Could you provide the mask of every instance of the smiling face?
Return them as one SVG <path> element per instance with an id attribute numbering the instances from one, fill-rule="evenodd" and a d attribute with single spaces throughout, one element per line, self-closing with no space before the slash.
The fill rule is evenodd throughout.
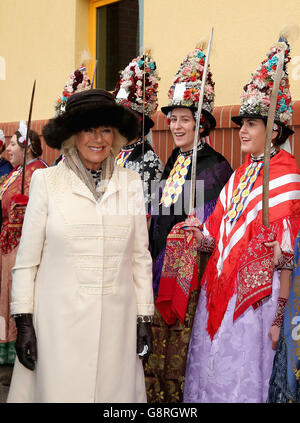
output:
<path id="1" fill-rule="evenodd" d="M 79 132 L 76 136 L 76 146 L 81 160 L 84 166 L 89 169 L 94 170 L 98 170 L 102 161 L 106 159 L 109 155 L 113 143 L 114 135 L 112 127 L 102 126 L 97 127 L 99 128 L 93 128 L 83 131 Z"/>
<path id="2" fill-rule="evenodd" d="M 196 124 L 195 121 L 194 116 L 191 110 L 187 108 L 176 108 L 171 111 L 170 128 L 176 147 L 180 147 L 182 152 L 191 150 L 193 148 L 195 129 Z M 201 128 L 199 132 L 203 132 L 203 128 Z"/>
<path id="3" fill-rule="evenodd" d="M 6 149 L 8 155 L 8 159 L 14 168 L 23 164 L 24 158 L 24 150 L 18 143 L 16 134 L 14 134 L 11 139 L 9 144 Z"/>
<path id="4" fill-rule="evenodd" d="M 256 156 L 256 157 L 264 154 L 264 149 L 266 133 L 266 127 L 264 122 L 262 119 L 242 118 L 242 125 L 239 132 L 239 135 L 241 143 L 241 148 L 242 152 Z M 274 140 L 277 136 L 277 132 L 273 131 L 272 139 Z"/>

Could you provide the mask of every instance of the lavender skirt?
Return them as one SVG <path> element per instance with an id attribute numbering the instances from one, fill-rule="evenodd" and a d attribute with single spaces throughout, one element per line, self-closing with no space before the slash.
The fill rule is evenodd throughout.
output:
<path id="1" fill-rule="evenodd" d="M 206 297 L 205 286 L 201 291 L 194 322 L 188 353 L 184 392 L 184 402 L 215 403 L 259 403 L 266 402 L 274 354 L 268 332 L 274 319 L 280 287 L 279 274 L 274 271 L 272 296 L 255 311 L 250 306 L 233 324 L 233 316 L 236 299 L 236 295 L 232 296 L 220 327 L 212 342 L 206 330 L 207 320 Z"/>

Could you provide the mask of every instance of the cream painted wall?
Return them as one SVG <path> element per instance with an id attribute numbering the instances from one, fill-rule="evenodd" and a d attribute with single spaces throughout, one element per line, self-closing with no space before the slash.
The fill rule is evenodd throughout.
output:
<path id="1" fill-rule="evenodd" d="M 247 82 L 251 74 L 264 57 L 272 43 L 276 41 L 281 27 L 287 23 L 300 23 L 300 2 L 293 0 L 267 0 L 263 2 L 259 0 L 184 0 L 144 0 L 144 33 L 145 47 L 151 47 L 161 78 L 159 90 L 159 105 L 167 104 L 167 92 L 179 65 L 187 53 L 193 49 L 199 39 L 209 36 L 211 26 L 214 25 L 213 51 L 211 57 L 211 65 L 216 86 L 216 105 L 238 104 L 242 86 Z M 27 118 L 33 79 L 38 80 L 32 119 L 45 119 L 53 116 L 55 99 L 60 95 L 69 75 L 79 64 L 80 52 L 88 47 L 89 11 L 89 0 L 0 0 L 0 122 L 14 121 Z M 292 95 L 294 100 L 300 100 L 300 36 L 296 41 L 291 42 L 292 54 L 296 63 L 289 65 Z"/>
<path id="2" fill-rule="evenodd" d="M 168 100 L 167 93 L 177 69 L 187 53 L 193 49 L 199 40 L 204 37 L 209 38 L 211 27 L 214 27 L 213 49 L 210 61 L 214 79 L 216 96 L 215 105 L 240 104 L 240 95 L 243 85 L 247 83 L 252 73 L 264 58 L 272 44 L 277 41 L 280 28 L 286 24 L 300 23 L 300 2 L 295 0 L 209 0 L 144 0 L 144 37 L 145 47 L 152 49 L 153 57 L 156 61 L 161 79 L 159 89 L 159 106 L 167 105 Z M 292 97 L 294 101 L 300 99 L 300 36 L 291 44 L 291 58 L 295 57 L 296 64 L 289 64 L 289 71 Z"/>
<path id="3" fill-rule="evenodd" d="M 35 78 L 37 82 L 32 119 L 46 119 L 54 115 L 54 103 L 58 95 L 60 95 L 69 75 L 78 64 L 80 50 L 88 48 L 88 0 L 0 0 L 0 56 L 5 59 L 6 67 L 6 80 L 0 80 L 0 122 L 8 122 L 23 119 L 27 120 L 32 86 Z"/>
<path id="4" fill-rule="evenodd" d="M 89 0 L 76 0 L 76 19 L 75 42 L 75 66 L 79 65 L 80 57 L 83 50 L 89 50 Z"/>

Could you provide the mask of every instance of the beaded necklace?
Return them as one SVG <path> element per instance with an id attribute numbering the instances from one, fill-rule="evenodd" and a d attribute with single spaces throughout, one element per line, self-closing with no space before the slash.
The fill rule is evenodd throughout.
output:
<path id="1" fill-rule="evenodd" d="M 251 162 L 246 168 L 244 175 L 241 176 L 239 183 L 237 187 L 233 192 L 231 202 L 227 213 L 225 217 L 229 222 L 232 222 L 238 220 L 242 213 L 246 200 L 248 197 L 257 178 L 260 171 L 263 166 L 264 155 L 259 156 L 255 156 L 251 155 Z M 277 154 L 277 150 L 273 146 L 270 152 L 270 158 Z"/>
<path id="2" fill-rule="evenodd" d="M 191 150 L 184 152 L 180 151 L 165 184 L 160 202 L 164 207 L 169 207 L 177 202 L 179 196 L 182 192 L 183 188 L 191 163 L 193 150 Z M 200 140 L 199 145 L 198 143 L 197 151 L 201 150 L 204 146 L 204 143 Z"/>

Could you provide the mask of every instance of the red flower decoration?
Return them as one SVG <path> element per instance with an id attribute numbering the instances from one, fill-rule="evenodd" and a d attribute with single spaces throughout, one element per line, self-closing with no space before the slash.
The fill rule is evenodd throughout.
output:
<path id="1" fill-rule="evenodd" d="M 267 67 L 263 67 L 261 70 L 260 74 L 262 79 L 263 79 L 267 78 L 268 74 L 268 72 L 266 68 Z"/>
<path id="2" fill-rule="evenodd" d="M 198 102 L 199 100 L 199 94 L 198 90 L 195 94 L 194 92 L 193 98 L 195 102 Z"/>

